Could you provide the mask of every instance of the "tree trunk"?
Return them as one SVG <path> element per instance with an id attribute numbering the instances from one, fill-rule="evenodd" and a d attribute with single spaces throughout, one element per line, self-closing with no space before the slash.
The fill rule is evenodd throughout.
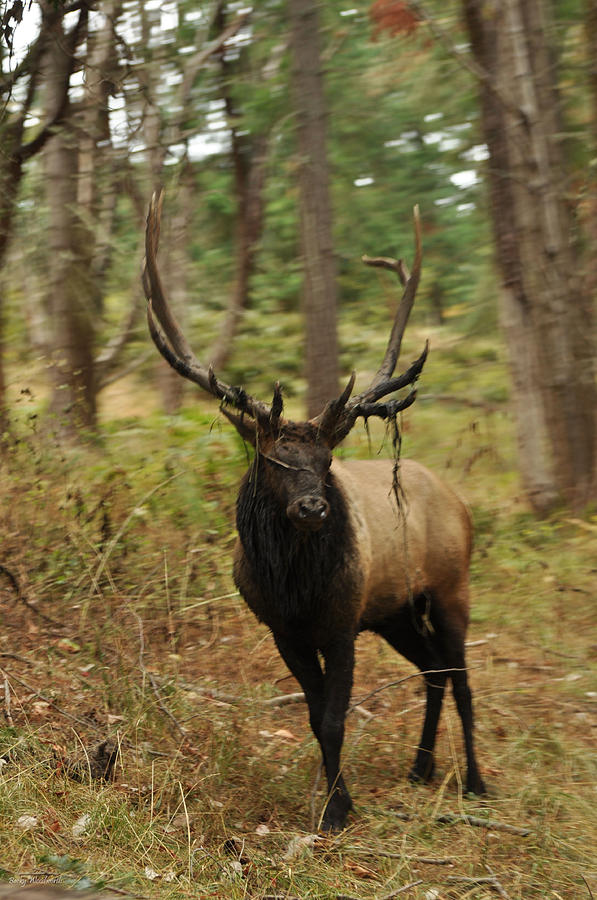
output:
<path id="1" fill-rule="evenodd" d="M 303 299 L 305 320 L 307 395 L 307 412 L 310 417 L 317 415 L 329 400 L 338 395 L 338 350 L 336 324 L 337 293 L 336 284 L 336 261 L 333 249 L 331 204 L 329 193 L 329 178 L 326 148 L 326 112 L 323 85 L 323 77 L 319 46 L 318 7 L 316 0 L 289 0 L 291 44 L 293 59 L 291 81 L 294 108 L 296 112 L 299 156 L 299 180 L 301 215 L 301 239 L 304 269 Z"/>
<path id="2" fill-rule="evenodd" d="M 93 273 L 92 285 L 94 293 L 93 304 L 97 312 L 102 312 L 104 293 L 104 279 L 109 266 L 112 247 L 112 232 L 117 198 L 115 162 L 112 144 L 109 114 L 109 99 L 118 80 L 120 64 L 116 48 L 117 37 L 115 29 L 122 12 L 122 0 L 108 0 L 102 6 L 105 19 L 104 24 L 95 32 L 88 34 L 83 101 L 77 113 L 76 122 L 79 131 L 77 203 L 82 211 L 82 220 L 87 222 L 87 233 L 83 246 L 89 271 Z"/>
<path id="3" fill-rule="evenodd" d="M 59 131 L 49 140 L 45 153 L 46 187 L 50 218 L 50 270 L 47 306 L 52 328 L 52 346 L 53 392 L 51 406 L 59 430 L 64 433 L 75 433 L 81 428 L 94 428 L 96 424 L 96 389 L 94 367 L 94 313 L 90 300 L 92 293 L 91 275 L 84 254 L 84 229 L 77 215 L 78 136 L 72 127 L 72 118 L 69 113 Z M 56 22 L 53 39 L 50 43 L 46 61 L 46 103 L 50 119 L 56 103 L 60 101 L 59 91 L 63 70 L 72 63 L 65 49 L 65 38 L 62 23 Z"/>
<path id="4" fill-rule="evenodd" d="M 0 268 L 2 268 L 5 259 L 12 228 L 12 222 L 17 196 L 18 188 L 22 175 L 22 162 L 17 152 L 20 147 L 20 139 L 15 146 L 14 129 L 9 126 L 0 132 L 3 140 L 3 154 L 6 154 L 6 160 L 0 169 Z M 4 306 L 2 294 L 3 286 L 0 282 L 0 434 L 4 432 L 8 426 L 8 409 L 6 393 L 5 357 L 4 352 Z"/>
<path id="5" fill-rule="evenodd" d="M 589 502 L 594 483 L 597 394 L 595 384 L 591 299 L 582 285 L 578 247 L 575 242 L 570 210 L 566 203 L 566 178 L 558 136 L 561 130 L 554 61 L 548 49 L 543 6 L 539 0 L 505 0 L 499 5 L 482 0 L 464 0 L 464 12 L 474 55 L 485 75 L 481 83 L 483 133 L 490 152 L 489 185 L 498 262 L 502 279 L 501 318 L 509 351 L 522 480 L 530 501 L 537 512 L 544 514 L 561 502 L 577 507 Z"/>
<path id="6" fill-rule="evenodd" d="M 587 0 L 585 25 L 586 43 L 588 62 L 588 76 L 591 104 L 591 153 L 593 162 L 597 157 L 597 0 Z M 586 205 L 587 231 L 587 243 L 593 248 L 597 247 L 597 173 L 593 164 L 586 173 L 587 183 L 587 201 Z M 597 294 L 597 260 L 595 252 L 587 254 L 585 272 L 587 292 L 594 298 Z"/>
<path id="7" fill-rule="evenodd" d="M 15 86 L 8 76 L 2 84 L 0 99 L 2 110 L 0 117 L 0 142 L 2 149 L 0 156 L 0 269 L 4 264 L 12 229 L 12 224 L 25 162 L 41 151 L 64 113 L 67 104 L 69 79 L 74 65 L 74 52 L 88 19 L 88 8 L 83 4 L 77 22 L 67 37 L 63 36 L 63 46 L 68 62 L 56 75 L 52 115 L 33 139 L 26 143 L 25 134 L 29 114 L 36 97 L 43 58 L 49 39 L 65 12 L 50 3 L 40 3 L 42 16 L 38 37 L 30 47 L 19 68 L 20 75 Z M 4 430 L 8 422 L 8 413 L 6 401 L 6 381 L 4 365 L 4 350 L 3 327 L 4 321 L 2 297 L 0 292 L 0 429 Z M 15 98 L 20 96 L 20 102 L 14 112 L 8 112 L 9 103 L 14 106 Z"/>
<path id="8" fill-rule="evenodd" d="M 235 135 L 233 135 L 233 154 L 235 158 L 235 189 L 237 201 L 237 216 L 235 240 L 236 260 L 234 284 L 221 330 L 209 354 L 209 360 L 217 372 L 224 367 L 230 357 L 233 343 L 244 311 L 248 305 L 250 280 L 254 270 L 257 249 L 263 226 L 263 190 L 264 186 L 268 143 L 268 137 L 257 138 L 252 141 L 253 147 L 240 148 Z"/>
<path id="9" fill-rule="evenodd" d="M 151 7 L 143 0 L 138 0 L 138 8 L 141 22 L 142 44 L 147 54 L 144 65 L 139 72 L 139 77 L 142 87 L 144 100 L 143 119 L 143 135 L 147 153 L 151 189 L 154 190 L 160 186 L 164 175 L 164 166 L 168 149 L 168 142 L 163 133 L 165 122 L 160 108 L 159 97 L 160 68 L 152 59 L 151 42 L 151 27 L 160 24 L 160 7 Z M 178 374 L 160 357 L 156 362 L 156 373 L 161 395 L 162 408 L 167 415 L 174 415 L 179 411 L 182 403 L 185 384 Z M 177 243 L 177 235 L 180 231 L 180 207 L 175 214 L 175 219 L 162 228 L 162 251 L 164 278 L 172 293 L 172 278 L 177 277 L 174 259 L 178 252 Z M 178 301 L 180 291 L 175 289 L 170 299 L 172 308 L 181 325 L 185 309 L 179 308 Z"/>

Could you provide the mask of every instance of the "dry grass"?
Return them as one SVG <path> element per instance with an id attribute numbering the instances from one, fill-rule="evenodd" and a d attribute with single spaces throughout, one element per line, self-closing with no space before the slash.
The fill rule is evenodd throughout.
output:
<path id="1" fill-rule="evenodd" d="M 33 433 L 7 449 L 1 471 L 0 640 L 0 757 L 0 873 L 4 880 L 58 879 L 68 883 L 101 885 L 139 897 L 445 898 L 589 898 L 595 895 L 595 708 L 597 701 L 594 668 L 595 519 L 536 522 L 525 510 L 513 474 L 509 424 L 506 416 L 424 403 L 409 417 L 406 449 L 446 473 L 472 501 L 477 527 L 469 656 L 476 708 L 479 759 L 494 796 L 482 801 L 462 797 L 460 727 L 450 698 L 442 718 L 434 784 L 413 788 L 405 779 L 419 734 L 424 702 L 419 678 L 386 687 L 362 703 L 370 715 L 350 714 L 343 762 L 357 808 L 346 831 L 334 839 L 312 839 L 325 798 L 318 783 L 318 752 L 301 703 L 273 706 L 266 701 L 297 690 L 265 629 L 257 624 L 234 591 L 230 576 L 234 487 L 244 465 L 238 440 L 225 429 L 210 429 L 212 414 L 186 413 L 169 427 L 160 419 L 123 419 L 106 427 L 101 445 L 67 451 Z M 409 665 L 372 635 L 359 637 L 354 701 L 413 672 Z M 120 746 L 113 782 L 72 781 L 64 771 L 64 759 L 109 736 Z M 367 438 L 361 435 L 347 452 L 367 452 Z"/>

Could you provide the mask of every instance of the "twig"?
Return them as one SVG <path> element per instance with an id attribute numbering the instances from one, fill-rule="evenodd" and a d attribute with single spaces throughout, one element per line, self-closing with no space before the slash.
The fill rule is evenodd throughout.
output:
<path id="1" fill-rule="evenodd" d="M 455 859 L 451 857 L 442 857 L 440 858 L 410 855 L 402 853 L 381 850 L 376 847 L 369 848 L 356 845 L 345 848 L 348 851 L 370 856 L 381 857 L 391 859 L 399 859 L 421 864 L 446 866 L 455 864 Z"/>
<path id="2" fill-rule="evenodd" d="M 19 654 L 11 652 L 5 651 L 0 651 L 0 658 L 9 658 L 14 659 L 18 661 L 23 662 L 29 665 L 34 665 L 33 661 Z"/>
<path id="3" fill-rule="evenodd" d="M 587 880 L 584 875 L 584 874 L 581 873 L 581 877 L 586 886 L 590 896 L 591 900 L 594 900 L 594 895 L 592 890 Z"/>
<path id="4" fill-rule="evenodd" d="M 445 813 L 434 818 L 434 821 L 443 824 L 456 824 L 461 822 L 473 826 L 480 827 L 484 827 L 490 830 L 497 830 L 515 834 L 525 837 L 531 835 L 531 829 L 507 824 L 499 821 L 473 816 L 466 814 L 459 814 Z M 413 817 L 409 814 L 391 811 L 393 816 L 403 821 L 412 821 Z"/>
<path id="5" fill-rule="evenodd" d="M 378 693 L 391 687 L 397 686 L 410 680 L 416 678 L 429 675 L 462 671 L 467 671 L 467 668 L 447 668 L 445 669 L 435 669 L 417 672 L 411 674 L 400 679 L 389 682 L 374 689 L 364 696 L 356 703 L 349 707 L 348 712 L 355 710 L 359 706 L 367 700 Z"/>
<path id="6" fill-rule="evenodd" d="M 32 694 L 51 706 L 58 714 L 86 728 L 89 728 L 103 735 L 105 732 L 105 726 L 101 726 L 90 720 L 82 719 L 70 713 L 63 709 L 51 698 L 45 694 L 37 690 L 13 673 L 10 673 L 10 677 Z M 168 758 L 170 754 L 158 750 L 148 749 L 147 752 L 160 757 Z M 131 748 L 135 746 L 127 741 L 122 740 L 120 745 L 123 747 Z M 0 672 L 6 677 L 4 669 L 0 668 Z"/>
<path id="7" fill-rule="evenodd" d="M 31 611 L 50 624 L 56 627 L 63 628 L 63 624 L 59 622 L 40 610 L 25 597 L 22 591 L 17 578 L 8 568 L 0 563 L 0 574 L 4 574 L 9 581 L 15 593 L 18 600 Z"/>
<path id="8" fill-rule="evenodd" d="M 61 715 L 87 728 L 88 727 L 103 733 L 104 729 L 93 722 L 89 720 L 85 720 L 63 710 L 53 699 L 32 687 L 19 677 L 11 673 L 11 678 L 44 702 L 49 704 Z M 0 670 L 6 678 L 6 674 L 2 668 Z"/>
<path id="9" fill-rule="evenodd" d="M 432 35 L 458 63 L 464 69 L 489 90 L 502 105 L 506 109 L 525 119 L 524 114 L 514 99 L 496 85 L 490 73 L 473 58 L 461 51 L 453 42 L 447 33 L 438 25 L 433 16 L 427 13 L 421 3 L 416 0 L 409 0 L 409 4 L 422 21 L 426 22 Z"/>
<path id="10" fill-rule="evenodd" d="M 10 688 L 8 680 L 6 673 L 3 673 L 4 681 L 4 704 L 5 708 L 4 712 L 6 720 L 9 726 L 13 727 L 14 725 L 11 713 L 11 705 Z"/>
<path id="11" fill-rule="evenodd" d="M 305 696 L 303 692 L 295 692 L 264 700 L 261 702 L 265 706 L 274 708 L 292 704 L 306 702 Z M 366 719 L 375 718 L 372 713 L 358 704 L 349 708 L 348 712 L 354 711 Z"/>
<path id="12" fill-rule="evenodd" d="M 303 692 L 295 692 L 267 699 L 261 702 L 265 707 L 279 707 L 292 704 L 305 702 L 305 696 Z"/>
<path id="13" fill-rule="evenodd" d="M 437 817 L 436 821 L 445 824 L 455 824 L 461 822 L 472 826 L 488 828 L 490 830 L 498 830 L 527 837 L 531 833 L 531 829 L 507 824 L 499 821 L 463 814 L 464 815 L 447 813 Z"/>
<path id="14" fill-rule="evenodd" d="M 178 721 L 164 703 L 153 675 L 146 667 L 144 663 L 144 635 L 142 619 L 135 610 L 131 610 L 133 616 L 137 619 L 139 631 L 139 666 L 144 676 L 146 676 L 150 682 L 159 708 L 173 723 L 183 738 L 187 739 L 188 735 L 186 730 Z"/>
<path id="15" fill-rule="evenodd" d="M 159 708 L 173 723 L 183 738 L 188 739 L 188 733 L 171 712 L 165 705 L 162 699 L 152 673 L 146 670 L 146 673 L 150 681 Z"/>
<path id="16" fill-rule="evenodd" d="M 315 805 L 316 795 L 320 784 L 323 767 L 322 761 L 319 762 L 311 791 L 310 798 L 311 824 L 311 830 L 315 829 L 316 816 Z"/>
<path id="17" fill-rule="evenodd" d="M 446 880 L 447 882 L 456 883 L 482 885 L 487 885 L 498 893 L 505 900 L 510 900 L 509 896 L 503 887 L 495 876 L 491 875 L 491 876 L 472 877 L 462 876 L 447 876 Z"/>
<path id="18" fill-rule="evenodd" d="M 381 900 L 390 900 L 395 897 L 423 883 L 423 879 L 418 879 L 407 884 L 402 886 L 396 890 L 382 896 Z"/>
<path id="19" fill-rule="evenodd" d="M 442 858 L 411 856 L 406 858 L 415 863 L 430 865 L 437 865 L 441 866 L 446 865 L 446 866 L 455 864 L 454 858 L 446 857 Z"/>

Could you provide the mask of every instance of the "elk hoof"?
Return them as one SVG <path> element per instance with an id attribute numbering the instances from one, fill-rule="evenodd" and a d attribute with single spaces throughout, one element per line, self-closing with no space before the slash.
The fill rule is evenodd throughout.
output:
<path id="1" fill-rule="evenodd" d="M 434 760 L 432 756 L 428 755 L 423 759 L 415 762 L 408 775 L 408 779 L 411 783 L 416 784 L 427 783 L 432 779 L 435 769 Z"/>
<path id="2" fill-rule="evenodd" d="M 329 801 L 326 808 L 321 822 L 320 829 L 323 833 L 331 834 L 340 832 L 345 828 L 348 815 L 352 808 L 352 802 L 350 797 L 343 796 L 335 794 Z"/>
<path id="3" fill-rule="evenodd" d="M 483 780 L 479 774 L 467 777 L 466 788 L 466 793 L 478 796 L 489 796 L 490 794 Z"/>

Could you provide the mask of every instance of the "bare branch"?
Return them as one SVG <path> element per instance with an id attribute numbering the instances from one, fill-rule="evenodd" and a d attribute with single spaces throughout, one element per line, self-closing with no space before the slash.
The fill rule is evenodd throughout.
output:
<path id="1" fill-rule="evenodd" d="M 75 54 L 77 47 L 87 28 L 89 10 L 86 3 L 81 3 L 80 12 L 77 22 L 68 34 L 65 45 L 65 53 L 69 56 L 70 62 L 66 69 L 62 80 L 60 101 L 52 117 L 42 128 L 35 138 L 20 148 L 19 153 L 21 160 L 26 161 L 41 150 L 52 135 L 55 129 L 63 120 L 69 107 L 69 92 L 70 78 L 75 68 L 76 58 Z"/>

